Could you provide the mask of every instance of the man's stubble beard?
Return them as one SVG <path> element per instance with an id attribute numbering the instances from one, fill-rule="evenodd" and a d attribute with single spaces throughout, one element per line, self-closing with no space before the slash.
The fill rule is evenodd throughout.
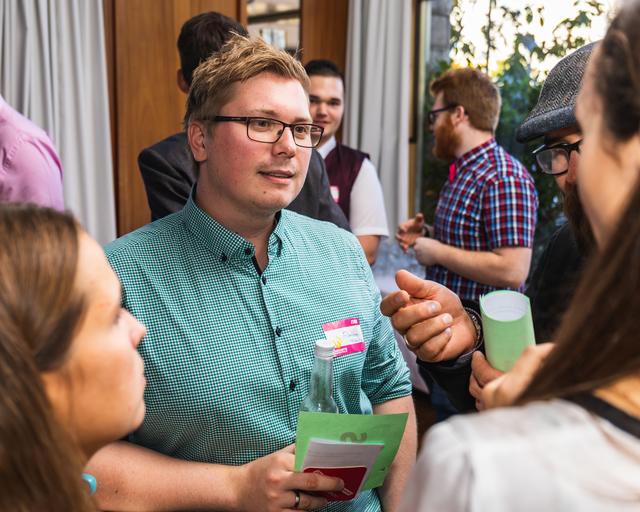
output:
<path id="1" fill-rule="evenodd" d="M 589 251 L 594 247 L 595 241 L 589 221 L 585 213 L 579 197 L 578 188 L 576 184 L 572 182 L 566 181 L 565 186 L 563 204 L 563 210 L 571 227 L 572 231 L 581 250 Z"/>

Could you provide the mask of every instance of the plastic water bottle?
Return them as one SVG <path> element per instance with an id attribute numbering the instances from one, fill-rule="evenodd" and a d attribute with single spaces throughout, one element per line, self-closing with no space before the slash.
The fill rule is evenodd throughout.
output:
<path id="1" fill-rule="evenodd" d="M 309 393 L 301 403 L 300 411 L 319 412 L 338 413 L 338 407 L 332 396 L 333 368 L 333 361 L 334 343 L 325 339 L 322 339 L 315 342 L 315 358 L 310 381 L 310 388 Z"/>

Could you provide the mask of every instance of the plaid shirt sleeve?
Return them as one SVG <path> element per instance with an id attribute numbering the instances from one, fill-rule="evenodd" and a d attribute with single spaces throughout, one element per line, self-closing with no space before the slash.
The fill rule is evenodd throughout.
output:
<path id="1" fill-rule="evenodd" d="M 536 190 L 532 180 L 517 176 L 506 176 L 499 179 L 491 180 L 484 189 L 482 195 L 482 217 L 486 239 L 491 250 L 502 247 L 533 247 L 538 201 Z"/>

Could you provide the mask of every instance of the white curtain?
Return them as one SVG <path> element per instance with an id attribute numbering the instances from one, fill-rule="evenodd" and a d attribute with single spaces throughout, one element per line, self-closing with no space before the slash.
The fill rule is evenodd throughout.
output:
<path id="1" fill-rule="evenodd" d="M 0 0 L 0 91 L 8 103 L 47 131 L 58 151 L 63 167 L 63 181 L 66 207 L 74 213 L 90 234 L 103 244 L 112 240 L 116 235 L 114 189 L 112 167 L 106 59 L 102 0 Z"/>
<path id="2" fill-rule="evenodd" d="M 411 0 L 350 0 L 348 26 L 346 84 L 346 107 L 343 137 L 345 143 L 369 153 L 378 171 L 383 190 L 390 232 L 394 233 L 398 222 L 405 220 L 408 214 L 409 127 Z"/>

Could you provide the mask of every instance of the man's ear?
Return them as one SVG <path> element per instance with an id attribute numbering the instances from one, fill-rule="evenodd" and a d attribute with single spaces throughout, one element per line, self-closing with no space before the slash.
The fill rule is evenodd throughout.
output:
<path id="1" fill-rule="evenodd" d="M 456 106 L 451 115 L 452 121 L 454 125 L 457 125 L 464 121 L 467 116 L 464 106 L 460 105 Z"/>
<path id="2" fill-rule="evenodd" d="M 183 74 L 182 69 L 178 69 L 176 73 L 176 78 L 178 87 L 183 93 L 188 94 L 189 90 L 189 85 L 186 81 Z"/>
<path id="3" fill-rule="evenodd" d="M 206 127 L 201 123 L 197 122 L 193 122 L 188 125 L 187 131 L 187 135 L 190 148 L 195 160 L 198 162 L 203 162 L 207 160 L 207 156 L 205 143 L 206 135 Z"/>

